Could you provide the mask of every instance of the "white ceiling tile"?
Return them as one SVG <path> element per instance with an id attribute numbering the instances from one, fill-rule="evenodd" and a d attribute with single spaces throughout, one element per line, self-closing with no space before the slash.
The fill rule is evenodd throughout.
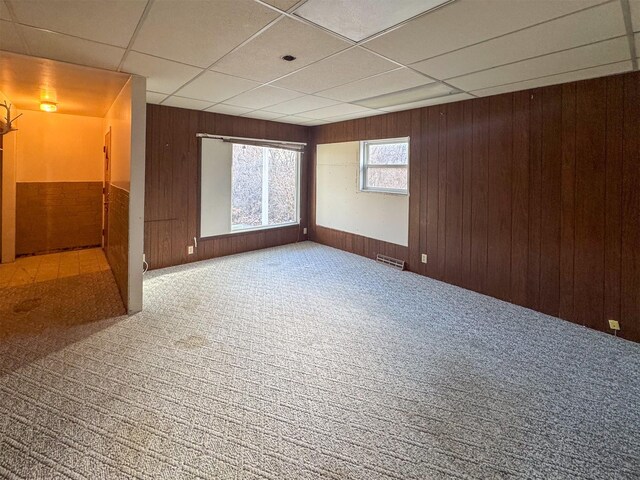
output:
<path id="1" fill-rule="evenodd" d="M 145 8 L 146 0 L 95 0 L 91 1 L 73 0 L 21 0 L 10 2 L 19 23 L 50 30 L 112 45 L 123 47 L 127 46 Z"/>
<path id="2" fill-rule="evenodd" d="M 27 51 L 23 42 L 19 35 L 16 25 L 8 21 L 0 20 L 0 50 L 8 51 L 23 54 L 27 54 Z"/>
<path id="3" fill-rule="evenodd" d="M 363 106 L 368 108 L 379 109 L 391 107 L 402 104 L 414 103 L 458 93 L 457 90 L 450 86 L 440 82 L 434 82 L 429 84 L 370 98 L 360 100 L 352 102 L 358 105 Z"/>
<path id="4" fill-rule="evenodd" d="M 275 87 L 267 86 L 263 86 L 256 89 L 244 93 L 225 101 L 226 104 L 245 107 L 256 110 L 273 105 L 301 96 L 301 93 Z"/>
<path id="5" fill-rule="evenodd" d="M 387 112 L 391 112 L 407 110 L 429 106 L 454 102 L 474 98 L 473 95 L 466 93 L 459 93 L 446 96 L 430 99 L 388 107 L 379 109 Z"/>
<path id="6" fill-rule="evenodd" d="M 295 14 L 340 35 L 355 41 L 360 41 L 384 30 L 443 4 L 450 0 L 403 0 L 402 2 L 385 0 L 309 0 L 295 10 Z"/>
<path id="7" fill-rule="evenodd" d="M 230 115 L 241 115 L 245 113 L 250 112 L 252 109 L 242 107 L 227 105 L 222 103 L 213 106 L 206 109 L 206 111 L 223 114 Z"/>
<path id="8" fill-rule="evenodd" d="M 310 120 L 304 121 L 300 123 L 300 125 L 307 126 L 315 126 L 327 124 L 331 123 L 331 122 L 327 120 L 316 119 L 312 119 Z"/>
<path id="9" fill-rule="evenodd" d="M 334 123 L 361 118 L 370 117 L 380 115 L 386 112 L 374 111 L 370 111 L 372 112 L 367 112 L 363 114 L 362 113 L 358 115 L 354 114 L 348 115 L 342 115 L 325 119 L 324 121 L 328 123 Z"/>
<path id="10" fill-rule="evenodd" d="M 366 50 L 356 47 L 337 54 L 329 58 L 320 61 L 275 82 L 274 85 L 292 89 L 306 93 L 311 93 L 347 83 L 397 68 L 397 64 L 388 61 Z"/>
<path id="11" fill-rule="evenodd" d="M 265 0 L 265 3 L 269 3 L 268 4 L 280 9 L 281 10 L 286 11 L 288 10 L 299 2 L 299 0 Z"/>
<path id="12" fill-rule="evenodd" d="M 12 21 L 12 18 L 6 5 L 4 1 L 5 0 L 0 0 L 0 19 L 10 21 Z"/>
<path id="13" fill-rule="evenodd" d="M 402 26 L 365 43 L 366 47 L 404 64 L 409 64 L 470 45 L 591 6 L 602 2 L 602 0 L 546 0 L 524 1 L 486 0 L 459 0 L 409 22 Z"/>
<path id="14" fill-rule="evenodd" d="M 156 104 L 160 104 L 163 100 L 167 98 L 166 94 L 159 93 L 157 92 L 147 91 L 146 94 L 146 101 L 147 103 Z"/>
<path id="15" fill-rule="evenodd" d="M 179 90 L 176 94 L 181 96 L 215 102 L 220 102 L 243 92 L 259 86 L 259 83 L 244 79 L 223 74 L 216 72 L 207 71 Z"/>
<path id="16" fill-rule="evenodd" d="M 214 2 L 200 1 L 164 1 L 155 1 L 133 45 L 134 50 L 184 63 L 202 67 L 207 67 L 254 34 L 270 22 L 278 17 L 278 13 L 267 7 L 251 0 L 218 1 Z"/>
<path id="17" fill-rule="evenodd" d="M 450 84 L 466 91 L 476 90 L 496 86 L 587 68 L 625 60 L 630 57 L 627 36 L 556 53 L 503 66 L 447 80 Z"/>
<path id="18" fill-rule="evenodd" d="M 213 66 L 212 70 L 262 82 L 268 82 L 321 59 L 348 47 L 350 44 L 318 29 L 289 18 L 283 18 L 258 36 L 234 52 L 226 56 Z M 289 62 L 282 60 L 283 55 L 295 55 L 296 60 Z"/>
<path id="19" fill-rule="evenodd" d="M 162 106 L 167 106 L 176 107 L 194 110 L 204 110 L 211 106 L 211 102 L 209 102 L 187 98 L 176 96 L 170 96 L 162 102 Z"/>
<path id="20" fill-rule="evenodd" d="M 154 91 L 168 94 L 172 93 L 201 72 L 202 70 L 198 68 L 143 54 L 131 51 L 127 56 L 123 65 L 123 70 L 129 73 L 133 73 L 147 77 L 147 89 Z"/>
<path id="21" fill-rule="evenodd" d="M 337 87 L 318 92 L 318 95 L 337 100 L 348 102 L 376 96 L 407 89 L 433 82 L 434 81 L 407 68 L 401 68 L 393 71 L 374 76 L 361 80 Z"/>
<path id="22" fill-rule="evenodd" d="M 359 106 L 346 103 L 341 103 L 341 104 L 310 111 L 304 112 L 304 116 L 311 119 L 324 119 L 337 116 L 352 115 L 356 115 L 361 114 L 365 115 L 369 112 L 375 112 L 375 110 L 368 109 L 364 107 Z"/>
<path id="23" fill-rule="evenodd" d="M 326 98 L 309 95 L 301 97 L 268 107 L 267 108 L 268 111 L 278 113 L 282 115 L 292 115 L 311 110 L 317 109 L 334 105 L 340 102 Z"/>
<path id="24" fill-rule="evenodd" d="M 117 68 L 125 52 L 125 49 L 65 35 L 35 28 L 19 26 L 30 49 L 30 54 L 35 56 L 88 66 L 114 70 Z"/>
<path id="25" fill-rule="evenodd" d="M 594 78 L 626 72 L 631 70 L 632 66 L 630 61 L 624 61 L 610 64 L 546 77 L 494 87 L 471 91 L 474 95 L 483 97 L 488 96 L 515 91 L 519 91 L 534 88 Z"/>
<path id="26" fill-rule="evenodd" d="M 436 78 L 445 79 L 541 55 L 600 41 L 625 34 L 625 27 L 621 7 L 618 1 L 589 9 L 472 46 L 410 65 L 414 68 Z"/>
<path id="27" fill-rule="evenodd" d="M 304 124 L 301 122 L 308 122 L 311 120 L 309 119 L 304 117 L 292 116 L 283 116 L 285 117 L 281 117 L 276 120 L 278 122 L 295 124 L 300 125 Z"/>
<path id="28" fill-rule="evenodd" d="M 267 120 L 271 120 L 285 116 L 283 114 L 279 113 L 270 112 L 262 110 L 256 110 L 258 111 L 253 111 L 246 113 L 241 116 L 243 116 L 251 118 Z"/>
<path id="29" fill-rule="evenodd" d="M 636 0 L 630 0 L 629 2 L 630 6 L 632 25 L 634 32 L 640 32 L 640 1 Z"/>

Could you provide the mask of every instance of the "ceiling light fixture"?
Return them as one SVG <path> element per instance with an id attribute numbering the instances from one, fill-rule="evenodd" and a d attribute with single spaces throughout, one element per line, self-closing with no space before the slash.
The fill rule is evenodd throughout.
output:
<path id="1" fill-rule="evenodd" d="M 403 104 L 410 103 L 447 96 L 456 93 L 460 93 L 460 90 L 438 82 L 432 83 L 399 91 L 359 100 L 350 102 L 357 105 L 373 109 L 384 108 Z"/>
<path id="2" fill-rule="evenodd" d="M 52 113 L 57 111 L 57 104 L 53 102 L 47 101 L 42 101 L 40 104 L 40 110 L 47 112 Z"/>
<path id="3" fill-rule="evenodd" d="M 289 55 L 285 55 L 281 57 L 284 61 L 290 62 L 295 60 L 296 58 L 295 56 Z"/>

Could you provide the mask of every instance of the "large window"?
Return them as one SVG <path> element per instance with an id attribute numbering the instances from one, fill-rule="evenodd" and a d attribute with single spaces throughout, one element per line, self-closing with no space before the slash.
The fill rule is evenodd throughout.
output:
<path id="1" fill-rule="evenodd" d="M 231 230 L 238 230 L 298 223 L 298 175 L 299 153 L 291 150 L 238 144 L 233 144 L 232 157 L 231 220 Z"/>
<path id="2" fill-rule="evenodd" d="M 301 156 L 304 145 L 291 142 L 274 142 L 267 140 L 239 139 L 224 137 L 201 136 L 200 201 L 199 237 L 204 238 L 235 233 L 248 230 L 268 228 L 299 223 L 299 175 Z"/>
<path id="3" fill-rule="evenodd" d="M 390 139 L 370 141 L 364 141 L 360 143 L 361 164 L 360 187 L 362 191 L 368 191 L 404 194 L 408 193 L 409 138 L 400 138 L 398 139 Z"/>

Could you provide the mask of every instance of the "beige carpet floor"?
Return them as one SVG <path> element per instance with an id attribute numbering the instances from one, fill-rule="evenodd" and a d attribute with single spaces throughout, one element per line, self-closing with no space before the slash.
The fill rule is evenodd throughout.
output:
<path id="1" fill-rule="evenodd" d="M 145 310 L 136 316 L 50 323 L 41 307 L 15 309 L 18 302 L 41 295 L 34 290 L 25 297 L 0 288 L 1 322 L 9 315 L 24 315 L 32 327 L 15 329 L 0 342 L 0 477 L 11 479 L 334 479 L 637 479 L 640 468 L 640 346 L 550 317 L 320 245 L 307 242 L 151 272 L 145 276 Z M 76 283 L 62 301 L 73 312 L 90 317 L 100 309 L 100 279 Z"/>

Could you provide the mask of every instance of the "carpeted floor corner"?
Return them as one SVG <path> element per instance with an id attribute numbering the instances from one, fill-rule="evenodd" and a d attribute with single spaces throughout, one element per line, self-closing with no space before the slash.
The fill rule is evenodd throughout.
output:
<path id="1" fill-rule="evenodd" d="M 149 272 L 145 277 L 145 309 L 141 314 L 30 332 L 16 331 L 11 341 L 0 341 L 0 477 L 12 479 L 334 479 L 638 479 L 640 470 L 640 346 L 497 300 L 309 242 Z"/>

